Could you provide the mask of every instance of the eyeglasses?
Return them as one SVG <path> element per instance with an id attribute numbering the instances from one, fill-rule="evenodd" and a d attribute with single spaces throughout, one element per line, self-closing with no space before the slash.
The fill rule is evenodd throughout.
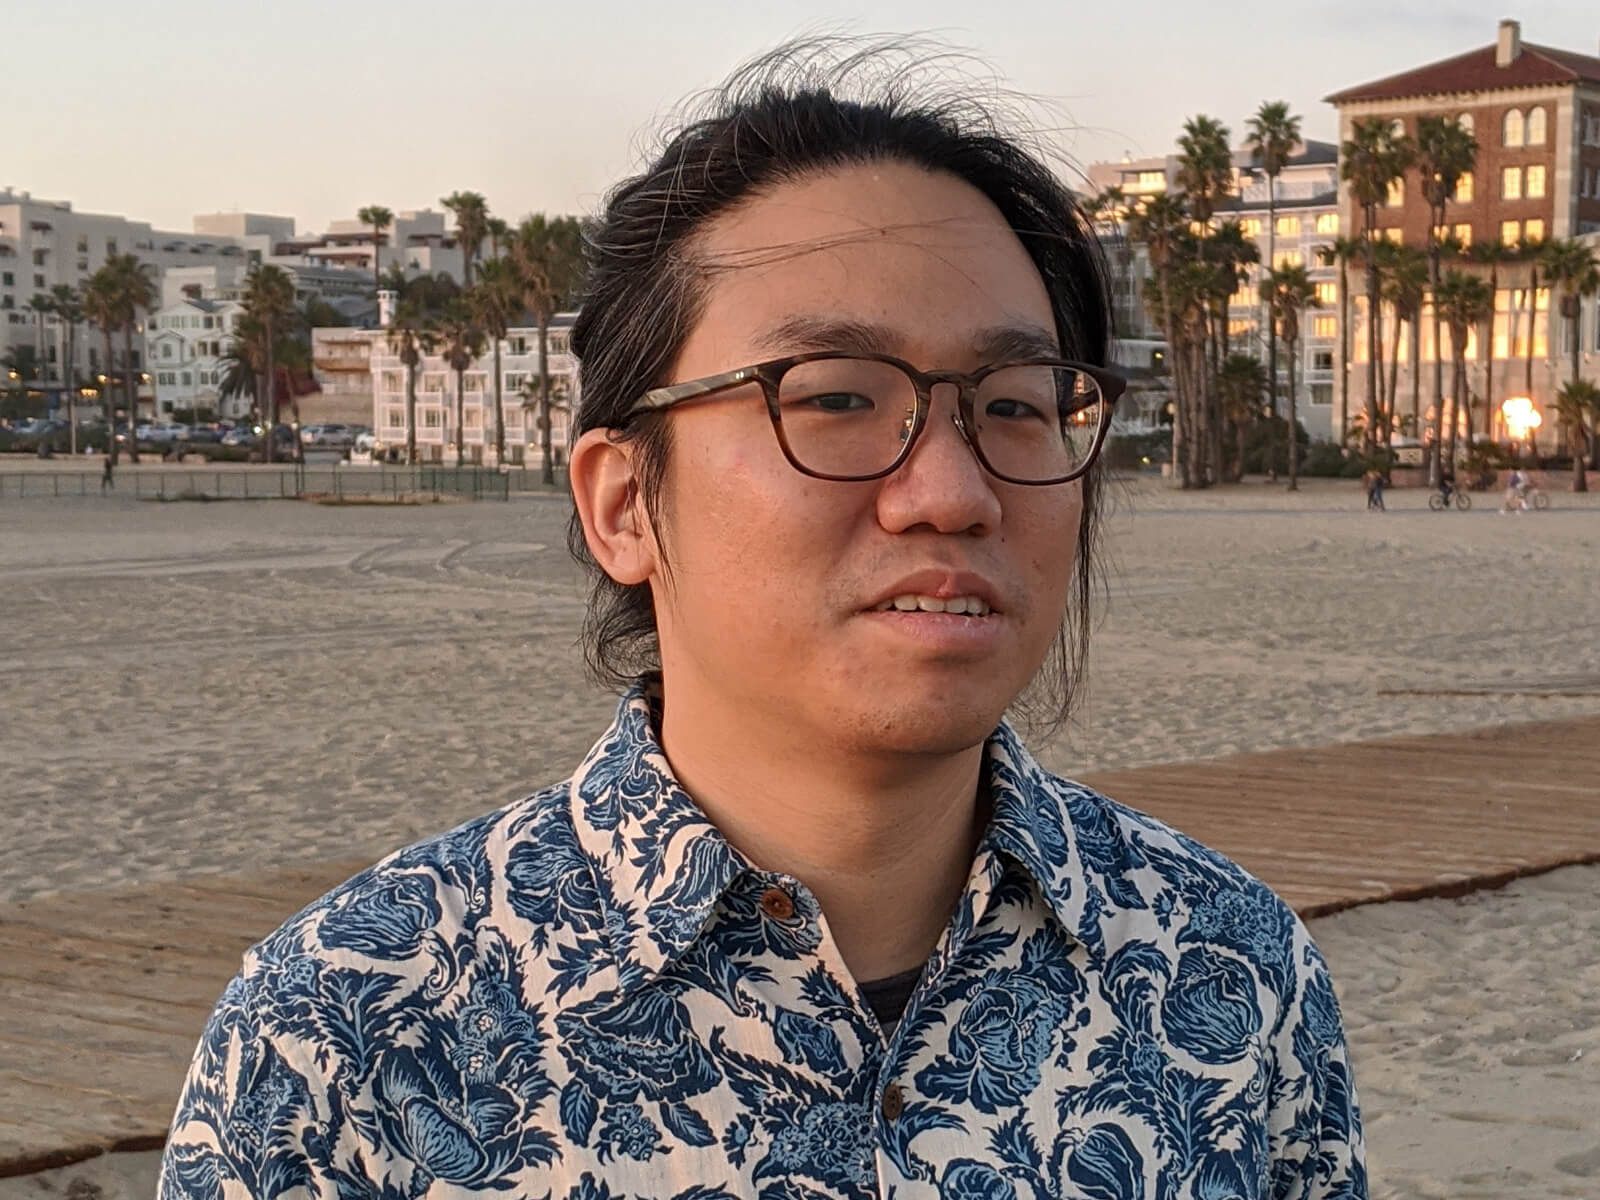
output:
<path id="1" fill-rule="evenodd" d="M 1107 436 L 1115 403 L 1127 385 L 1120 376 L 1105 368 L 1058 359 L 1033 359 L 993 364 L 970 374 L 949 371 L 923 372 L 891 356 L 821 351 L 797 355 L 650 390 L 635 405 L 629 416 L 661 410 L 756 382 L 762 386 L 770 419 L 784 456 L 797 471 L 814 478 L 845 482 L 867 481 L 890 475 L 909 457 L 926 426 L 935 384 L 957 387 L 957 411 L 951 418 L 984 470 L 1006 482 L 1032 486 L 1065 483 L 1082 476 L 1093 463 Z"/>

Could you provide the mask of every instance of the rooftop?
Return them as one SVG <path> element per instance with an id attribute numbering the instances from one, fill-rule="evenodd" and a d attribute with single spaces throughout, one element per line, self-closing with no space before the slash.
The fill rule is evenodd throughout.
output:
<path id="1" fill-rule="evenodd" d="M 1337 105 L 1360 102 L 1461 94 L 1582 83 L 1600 86 L 1600 58 L 1517 41 L 1517 53 L 1501 66 L 1502 46 L 1494 44 L 1328 95 L 1325 101 Z"/>

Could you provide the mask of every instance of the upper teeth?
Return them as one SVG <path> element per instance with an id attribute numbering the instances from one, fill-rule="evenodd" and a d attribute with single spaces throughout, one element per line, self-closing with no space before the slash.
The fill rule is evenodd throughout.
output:
<path id="1" fill-rule="evenodd" d="M 990 606 L 981 598 L 974 596 L 961 596 L 942 598 L 918 594 L 903 594 L 883 602 L 877 606 L 877 611 L 897 610 L 904 612 L 918 611 L 987 616 L 991 611 Z"/>

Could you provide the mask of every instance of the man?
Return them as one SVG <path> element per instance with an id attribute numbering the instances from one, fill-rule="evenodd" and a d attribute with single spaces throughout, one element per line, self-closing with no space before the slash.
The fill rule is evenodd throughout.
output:
<path id="1" fill-rule="evenodd" d="M 616 721 L 569 781 L 395 856 L 333 892 L 251 951 L 202 1040 L 166 1153 L 165 1195 L 203 1195 L 674 1197 L 1365 1197 L 1359 1121 L 1337 1009 L 1323 963 L 1292 912 L 1243 871 L 1149 819 L 1044 772 L 1001 718 L 1009 710 L 1060 719 L 1080 668 L 1100 484 L 1095 465 L 1121 383 L 1103 368 L 1109 326 L 1099 259 L 1081 215 L 1049 171 L 962 103 L 921 95 L 896 71 L 874 99 L 842 99 L 868 58 L 835 72 L 788 51 L 743 74 L 639 176 L 618 187 L 594 231 L 588 292 L 573 334 L 583 393 L 571 466 L 575 551 L 596 570 L 586 647 L 595 674 L 629 683 Z"/>

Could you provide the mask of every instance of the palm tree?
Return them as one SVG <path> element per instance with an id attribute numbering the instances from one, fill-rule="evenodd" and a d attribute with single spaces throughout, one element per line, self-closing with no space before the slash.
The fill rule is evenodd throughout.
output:
<path id="1" fill-rule="evenodd" d="M 243 316 L 235 329 L 235 334 L 220 359 L 222 369 L 218 396 L 224 400 L 239 397 L 248 398 L 252 411 L 259 411 L 260 400 L 259 387 L 262 364 L 255 359 L 253 350 L 260 345 L 259 337 L 247 325 L 249 318 Z"/>
<path id="2" fill-rule="evenodd" d="M 1421 183 L 1422 194 L 1429 207 L 1431 235 L 1428 244 L 1428 292 L 1436 296 L 1440 284 L 1441 260 L 1447 205 L 1454 197 L 1461 178 L 1475 169 L 1479 147 L 1474 134 L 1455 120 L 1437 116 L 1423 116 L 1418 119 L 1416 164 Z M 1436 410 L 1443 406 L 1443 383 L 1440 329 L 1441 315 L 1435 303 L 1432 312 L 1434 354 L 1433 359 L 1433 402 Z M 1440 476 L 1439 448 L 1436 444 L 1429 460 L 1429 483 L 1437 486 Z M 1414 372 L 1421 372 L 1420 356 L 1414 364 Z"/>
<path id="3" fill-rule="evenodd" d="M 406 455 L 408 464 L 415 465 L 418 460 L 416 436 L 416 377 L 424 356 L 434 350 L 435 334 L 432 322 L 414 305 L 407 303 L 398 308 L 386 332 L 388 344 L 406 369 Z"/>
<path id="4" fill-rule="evenodd" d="M 67 333 L 63 377 L 66 386 L 69 410 L 69 450 L 74 457 L 77 453 L 77 432 L 76 403 L 79 385 L 76 367 L 76 344 L 77 328 L 86 320 L 81 298 L 75 288 L 67 284 L 56 284 L 52 290 L 51 301 L 54 314 L 65 327 Z"/>
<path id="5" fill-rule="evenodd" d="M 437 324 L 436 335 L 441 354 L 455 375 L 455 441 L 456 465 L 459 469 L 463 464 L 464 450 L 463 420 L 464 416 L 464 373 L 484 350 L 484 331 L 465 302 L 457 299 L 447 308 Z"/>
<path id="6" fill-rule="evenodd" d="M 1300 336 L 1300 320 L 1302 311 L 1320 306 L 1313 286 L 1303 265 L 1296 265 L 1272 270 L 1260 287 L 1286 347 L 1288 364 L 1288 490 L 1298 490 L 1298 458 L 1299 450 L 1297 430 L 1296 346 Z"/>
<path id="7" fill-rule="evenodd" d="M 1401 180 L 1415 153 L 1410 137 L 1394 131 L 1389 121 L 1379 116 L 1354 121 L 1351 138 L 1343 142 L 1340 149 L 1341 177 L 1349 184 L 1353 203 L 1360 209 L 1363 219 L 1362 237 L 1366 266 L 1368 357 L 1367 417 L 1364 448 L 1370 457 L 1375 451 L 1378 416 L 1379 363 L 1381 348 L 1379 337 L 1379 267 L 1376 248 L 1378 208 L 1387 201 L 1391 185 Z"/>
<path id="8" fill-rule="evenodd" d="M 441 201 L 444 207 L 455 215 L 457 230 L 457 241 L 463 253 L 463 286 L 470 289 L 473 279 L 473 264 L 480 251 L 487 232 L 488 210 L 484 196 L 475 192 L 456 191 Z"/>
<path id="9" fill-rule="evenodd" d="M 548 327 L 558 309 L 574 297 L 583 279 L 583 244 L 581 223 L 574 216 L 547 218 L 541 213 L 525 218 L 518 228 L 511 253 L 522 288 L 523 300 L 538 325 L 540 372 L 539 421 L 543 483 L 554 484 L 551 436 L 551 407 L 548 350 Z"/>
<path id="10" fill-rule="evenodd" d="M 1130 336 L 1133 331 L 1132 313 L 1127 305 L 1121 302 L 1121 291 L 1131 288 L 1131 247 L 1124 219 L 1129 207 L 1126 195 L 1119 186 L 1112 185 L 1103 189 L 1089 200 L 1087 208 L 1089 215 L 1096 224 L 1107 226 L 1111 229 L 1111 239 L 1116 248 L 1119 270 L 1117 278 L 1117 293 L 1113 298 L 1113 328 L 1118 336 Z"/>
<path id="11" fill-rule="evenodd" d="M 1386 444 L 1391 444 L 1398 408 L 1398 352 L 1402 328 L 1408 321 L 1412 327 L 1409 355 L 1412 365 L 1413 400 L 1412 405 L 1412 429 L 1416 430 L 1420 417 L 1420 387 L 1421 364 L 1419 331 L 1422 306 L 1427 294 L 1430 265 L 1429 256 L 1413 248 L 1386 243 L 1381 248 L 1385 277 L 1382 282 L 1382 297 L 1389 305 L 1394 318 L 1389 365 L 1390 372 L 1387 396 Z"/>
<path id="12" fill-rule="evenodd" d="M 276 427 L 278 422 L 278 339 L 290 330 L 297 315 L 293 279 L 281 268 L 268 264 L 253 267 L 248 276 L 242 302 L 245 314 L 259 327 L 262 350 L 259 356 L 263 372 L 263 384 L 260 394 L 264 402 L 267 431 L 264 446 L 264 461 L 271 463 L 275 456 Z"/>
<path id="13" fill-rule="evenodd" d="M 1600 427 L 1600 387 L 1586 380 L 1573 377 L 1558 391 L 1556 409 L 1567 431 L 1574 461 L 1573 492 L 1588 492 L 1587 476 L 1588 458 L 1593 452 L 1594 434 L 1591 430 L 1590 421 Z"/>
<path id="14" fill-rule="evenodd" d="M 1350 309 L 1348 278 L 1348 264 L 1363 253 L 1362 243 L 1355 239 L 1338 237 L 1317 251 L 1324 266 L 1337 265 L 1339 270 L 1338 286 L 1340 313 L 1340 397 L 1339 442 L 1343 445 L 1348 419 L 1349 363 L 1350 346 L 1349 341 Z"/>
<path id="15" fill-rule="evenodd" d="M 108 439 L 108 453 L 113 464 L 118 460 L 118 451 L 115 432 L 115 405 L 111 395 L 111 386 L 114 380 L 112 337 L 121 324 L 120 303 L 115 278 L 107 265 L 97 270 L 84 284 L 83 305 L 86 318 L 101 330 L 104 358 L 96 381 Z"/>
<path id="16" fill-rule="evenodd" d="M 1201 240 L 1198 247 L 1201 264 L 1211 263 L 1214 257 L 1209 251 L 1210 225 L 1217 208 L 1233 187 L 1234 172 L 1229 129 L 1219 121 L 1203 114 L 1188 119 L 1178 140 L 1179 150 L 1176 180 L 1186 199 Z M 1210 327 L 1207 336 L 1211 351 L 1209 372 L 1205 370 L 1206 359 L 1202 358 L 1202 378 L 1205 382 L 1197 399 L 1198 424 L 1197 437 L 1201 483 L 1214 482 L 1221 471 L 1220 423 L 1214 409 L 1211 382 L 1221 365 L 1215 326 Z"/>
<path id="17" fill-rule="evenodd" d="M 53 314 L 53 300 L 47 293 L 36 293 L 30 299 L 28 307 L 33 313 L 36 334 L 35 377 L 41 381 L 49 376 L 45 346 L 45 326 L 47 318 Z"/>
<path id="18" fill-rule="evenodd" d="M 1570 379 L 1576 379 L 1580 376 L 1581 353 L 1579 330 L 1582 297 L 1600 293 L 1600 261 L 1591 245 L 1576 238 L 1546 242 L 1542 255 L 1546 281 L 1550 288 L 1561 292 L 1559 310 L 1568 327 L 1570 354 Z"/>
<path id="19" fill-rule="evenodd" d="M 1188 240 L 1188 212 L 1182 200 L 1165 194 L 1147 197 L 1128 217 L 1130 237 L 1144 244 L 1153 273 L 1152 288 L 1147 288 L 1147 299 L 1168 346 L 1170 372 L 1174 388 L 1174 407 L 1172 461 L 1182 487 L 1191 487 L 1191 468 L 1188 444 L 1186 387 L 1179 352 L 1176 306 L 1173 300 L 1171 282 L 1181 246 Z"/>
<path id="20" fill-rule="evenodd" d="M 1252 162 L 1268 180 L 1269 190 L 1268 236 L 1269 240 L 1268 264 L 1276 268 L 1275 232 L 1276 226 L 1276 180 L 1288 163 L 1301 138 L 1300 118 L 1291 114 L 1286 101 L 1263 102 L 1248 124 L 1247 147 L 1251 152 Z M 1269 317 L 1266 322 L 1268 337 L 1268 391 L 1270 416 L 1277 417 L 1277 361 L 1274 323 Z M 1269 444 L 1269 463 L 1273 459 Z"/>
<path id="21" fill-rule="evenodd" d="M 1534 366 L 1536 333 L 1538 314 L 1537 302 L 1540 289 L 1540 270 L 1548 243 L 1544 239 L 1524 237 L 1518 246 L 1519 256 L 1528 267 L 1529 283 L 1527 291 L 1528 333 L 1526 344 L 1524 390 L 1530 398 L 1534 395 Z M 1548 319 L 1547 315 L 1547 354 L 1548 350 Z"/>
<path id="22" fill-rule="evenodd" d="M 131 253 L 110 256 L 102 268 L 109 273 L 123 340 L 124 386 L 130 431 L 129 440 L 129 462 L 138 462 L 136 429 L 139 374 L 134 368 L 132 338 L 141 313 L 153 307 L 158 299 L 152 267 Z"/>
<path id="23" fill-rule="evenodd" d="M 1497 319 L 1499 267 L 1516 259 L 1516 251 L 1499 241 L 1483 241 L 1471 244 L 1465 251 L 1465 257 L 1468 261 L 1488 268 L 1488 284 L 1491 295 L 1490 313 L 1486 319 L 1485 364 L 1485 399 L 1492 413 L 1494 406 L 1495 323 Z M 1508 353 L 1511 345 L 1508 338 Z"/>
<path id="24" fill-rule="evenodd" d="M 389 208 L 379 205 L 367 205 L 358 210 L 358 221 L 362 224 L 369 226 L 373 229 L 373 261 L 375 293 L 382 290 L 382 286 L 379 248 L 383 240 L 383 232 L 393 224 L 394 214 Z"/>
<path id="25" fill-rule="evenodd" d="M 1489 284 L 1482 278 L 1452 269 L 1444 277 L 1436 294 L 1436 304 L 1450 332 L 1453 363 L 1452 399 L 1448 435 L 1448 450 L 1444 446 L 1445 435 L 1442 427 L 1444 404 L 1436 405 L 1433 458 L 1439 460 L 1441 473 L 1446 462 L 1453 467 L 1456 459 L 1458 425 L 1463 411 L 1467 417 L 1466 437 L 1469 452 L 1472 444 L 1472 424 L 1465 365 L 1468 340 L 1472 329 L 1493 313 L 1494 296 Z"/>
<path id="26" fill-rule="evenodd" d="M 1235 436 L 1235 460 L 1229 481 L 1238 483 L 1244 475 L 1248 433 L 1255 424 L 1259 414 L 1261 397 L 1266 387 L 1265 373 L 1261 363 L 1249 354 L 1233 353 L 1224 360 L 1218 382 L 1224 418 L 1232 428 Z"/>
<path id="27" fill-rule="evenodd" d="M 522 314 L 522 288 L 515 266 L 509 261 L 496 257 L 482 264 L 477 282 L 465 298 L 475 320 L 490 341 L 493 357 L 496 464 L 505 461 L 503 393 L 503 375 L 501 367 L 502 345 L 510 326 Z"/>
<path id="28" fill-rule="evenodd" d="M 485 222 L 485 232 L 491 243 L 491 258 L 498 259 L 500 255 L 501 245 L 509 243 L 510 235 L 510 227 L 504 219 L 496 216 L 489 216 Z"/>

